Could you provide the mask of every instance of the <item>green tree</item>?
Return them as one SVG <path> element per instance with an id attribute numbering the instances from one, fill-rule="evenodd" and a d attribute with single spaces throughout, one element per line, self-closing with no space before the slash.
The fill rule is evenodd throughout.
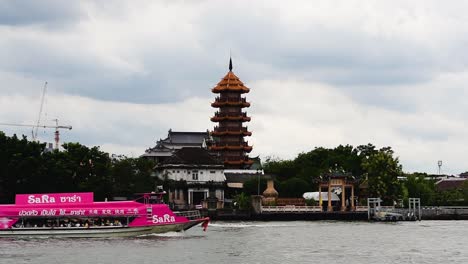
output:
<path id="1" fill-rule="evenodd" d="M 388 147 L 380 149 L 377 153 L 372 154 L 364 159 L 362 166 L 368 178 L 369 190 L 370 196 L 382 198 L 384 204 L 390 205 L 399 198 L 401 198 L 402 190 L 402 186 L 398 180 L 398 176 L 402 175 L 402 169 L 398 158 L 393 157 L 393 151 Z"/>
<path id="2" fill-rule="evenodd" d="M 250 195 L 257 195 L 258 190 L 260 195 L 261 195 L 266 188 L 267 184 L 267 180 L 262 178 L 260 178 L 260 188 L 257 187 L 259 187 L 258 183 L 259 183 L 258 177 L 253 177 L 253 178 L 243 183 L 243 192 Z"/>
<path id="3" fill-rule="evenodd" d="M 467 205 L 468 207 L 468 180 L 465 180 L 463 187 L 463 193 L 464 205 Z"/>
<path id="4" fill-rule="evenodd" d="M 41 154 L 45 145 L 34 142 L 29 142 L 25 135 L 20 139 L 15 135 L 8 137 L 2 132 L 0 132 L 0 202 L 13 202 L 14 195 L 18 193 L 24 193 L 36 186 L 41 180 L 40 170 L 39 169 L 42 163 Z"/>
<path id="5" fill-rule="evenodd" d="M 247 210 L 251 208 L 251 199 L 249 195 L 243 192 L 234 197 L 235 206 L 242 210 Z"/>
<path id="6" fill-rule="evenodd" d="M 72 192 L 93 192 L 97 201 L 113 197 L 114 195 L 127 196 L 134 193 L 154 191 L 154 180 L 152 176 L 154 163 L 148 160 L 140 158 L 136 159 L 124 157 L 118 160 L 112 160 L 107 153 L 102 151 L 97 147 L 89 147 L 76 143 L 69 143 L 63 144 L 64 151 L 43 152 L 45 145 L 30 141 L 24 136 L 20 139 L 15 135 L 9 137 L 0 131 L 0 203 L 13 203 L 15 194 L 23 193 Z"/>
<path id="7" fill-rule="evenodd" d="M 282 182 L 279 186 L 279 188 L 278 192 L 280 197 L 301 198 L 305 192 L 310 192 L 311 190 L 310 183 L 309 183 L 303 179 L 295 177 Z"/>
<path id="8" fill-rule="evenodd" d="M 68 155 L 68 167 L 73 181 L 78 187 L 78 191 L 94 191 L 95 199 L 102 200 L 106 198 L 110 198 L 113 196 L 112 189 L 113 184 L 110 173 L 111 173 L 111 160 L 108 153 L 99 150 L 99 147 L 95 147 L 89 148 L 78 143 L 67 143 L 63 145 L 65 155 Z"/>
<path id="9" fill-rule="evenodd" d="M 406 198 L 410 197 L 414 197 L 421 198 L 421 203 L 424 205 L 430 205 L 434 204 L 435 200 L 435 180 L 427 180 L 426 177 L 428 175 L 415 173 L 406 177 L 404 184 L 408 192 Z"/>
<path id="10" fill-rule="evenodd" d="M 298 173 L 298 169 L 294 161 L 288 160 L 284 160 L 276 159 L 269 157 L 268 157 L 265 162 L 264 167 L 264 171 L 267 173 L 277 175 L 279 178 L 279 180 L 284 180 L 288 178 L 293 177 Z"/>

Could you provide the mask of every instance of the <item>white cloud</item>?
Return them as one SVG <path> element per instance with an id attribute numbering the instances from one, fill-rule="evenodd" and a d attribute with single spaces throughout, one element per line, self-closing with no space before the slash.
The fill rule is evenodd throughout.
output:
<path id="1" fill-rule="evenodd" d="M 468 129 L 462 116 L 451 116 L 446 113 L 436 113 L 430 109 L 424 107 L 413 113 L 398 112 L 372 106 L 361 105 L 335 88 L 327 85 L 290 80 L 265 80 L 250 84 L 252 92 L 246 96 L 252 103 L 252 107 L 246 110 L 252 117 L 252 122 L 247 124 L 254 135 L 247 140 L 255 146 L 252 155 L 273 155 L 285 158 L 292 158 L 300 152 L 307 151 L 319 146 L 334 147 L 340 144 L 350 144 L 355 145 L 373 143 L 379 147 L 392 146 L 401 160 L 405 170 L 434 172 L 436 160 L 444 160 L 448 171 L 454 173 L 463 171 L 467 166 L 463 153 L 468 142 Z M 138 104 L 114 102 L 105 102 L 76 96 L 60 95 L 50 95 L 46 107 L 48 113 L 53 113 L 58 116 L 63 124 L 67 123 L 74 126 L 73 130 L 62 133 L 64 141 L 77 141 L 89 145 L 101 145 L 103 150 L 131 156 L 142 154 L 145 149 L 152 146 L 156 140 L 165 136 L 169 128 L 176 130 L 205 131 L 215 125 L 208 120 L 215 110 L 209 107 L 213 96 L 208 93 L 206 97 L 194 98 L 175 103 L 159 104 Z M 29 105 L 37 105 L 37 98 L 18 96 L 2 97 L 0 109 L 0 119 L 10 122 L 18 122 L 18 119 L 33 122 L 36 116 Z M 53 141 L 52 130 L 41 133 L 41 140 Z M 24 133 L 28 131 L 9 128 L 8 132 L 19 131 Z"/>
<path id="2" fill-rule="evenodd" d="M 45 123 L 58 116 L 60 123 L 74 125 L 74 130 L 62 132 L 63 140 L 102 146 L 104 150 L 133 155 L 151 146 L 171 128 L 175 130 L 204 130 L 215 126 L 208 120 L 215 110 L 210 108 L 210 88 L 225 74 L 228 51 L 232 49 L 235 71 L 252 90 L 246 97 L 252 102 L 250 128 L 253 132 L 254 155 L 274 155 L 292 159 L 299 151 L 307 151 L 316 146 L 334 147 L 340 144 L 362 144 L 373 143 L 379 146 L 392 146 L 400 157 L 405 169 L 435 172 L 437 160 L 444 160 L 445 172 L 458 173 L 467 170 L 463 146 L 468 144 L 467 89 L 468 74 L 465 48 L 468 38 L 467 3 L 460 1 L 445 3 L 438 1 L 328 1 L 238 1 L 228 3 L 221 1 L 141 1 L 136 5 L 130 1 L 117 1 L 111 6 L 92 1 L 81 1 L 78 6 L 57 5 L 52 0 L 54 15 L 48 18 L 44 14 L 45 7 L 30 16 L 35 10 L 12 5 L 8 20 L 0 20 L 0 106 L 0 122 L 32 123 L 36 120 L 41 88 L 44 81 L 49 81 L 49 90 L 46 98 Z M 52 130 L 41 134 L 42 139 L 53 140 Z M 15 131 L 29 134 L 29 130 L 6 128 L 9 135 Z"/>

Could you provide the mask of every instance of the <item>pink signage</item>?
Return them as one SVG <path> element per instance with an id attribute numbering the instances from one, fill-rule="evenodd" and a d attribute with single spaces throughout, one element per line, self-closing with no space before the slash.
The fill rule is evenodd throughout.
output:
<path id="1" fill-rule="evenodd" d="M 93 192 L 84 192 L 82 193 L 61 193 L 39 194 L 17 194 L 16 196 L 15 203 L 18 205 L 34 205 L 57 204 L 76 204 L 89 203 L 93 203 Z"/>
<path id="2" fill-rule="evenodd" d="M 59 216 L 120 216 L 139 215 L 139 210 L 137 207 L 131 208 L 102 207 L 98 208 L 83 208 L 79 209 L 75 208 L 69 208 L 64 207 L 60 208 L 49 208 L 25 209 L 19 210 L 15 216 L 23 217 L 46 216 L 52 217 Z"/>

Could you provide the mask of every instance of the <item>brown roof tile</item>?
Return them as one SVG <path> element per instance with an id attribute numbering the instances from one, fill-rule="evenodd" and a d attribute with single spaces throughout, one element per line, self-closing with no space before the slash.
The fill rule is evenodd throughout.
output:
<path id="1" fill-rule="evenodd" d="M 439 191 L 445 191 L 461 189 L 466 180 L 468 180 L 468 179 L 464 178 L 457 178 L 453 179 L 443 179 L 437 182 L 436 185 L 436 189 Z"/>

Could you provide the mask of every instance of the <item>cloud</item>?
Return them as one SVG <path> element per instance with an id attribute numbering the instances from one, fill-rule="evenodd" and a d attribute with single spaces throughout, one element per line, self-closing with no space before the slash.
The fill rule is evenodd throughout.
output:
<path id="1" fill-rule="evenodd" d="M 368 98 L 366 88 L 379 86 L 379 90 L 391 90 L 394 85 L 430 82 L 438 72 L 461 71 L 466 67 L 463 44 L 468 42 L 466 28 L 457 26 L 465 20 L 458 9 L 439 5 L 435 2 L 425 1 L 425 9 L 406 4 L 380 4 L 357 1 L 341 2 L 317 2 L 312 5 L 306 1 L 293 2 L 285 6 L 281 2 L 253 3 L 242 1 L 231 3 L 229 12 L 224 12 L 225 3 L 217 1 L 205 1 L 197 4 L 178 1 L 155 2 L 143 0 L 140 5 L 133 5 L 129 2 L 119 1 L 111 7 L 91 0 L 72 5 L 58 4 L 54 2 L 41 3 L 41 9 L 34 4 L 9 4 L 8 8 L 29 17 L 50 7 L 51 15 L 64 13 L 74 26 L 58 31 L 47 28 L 11 23 L 9 27 L 0 27 L 3 39 L 0 43 L 0 68 L 5 72 L 16 72 L 54 83 L 57 90 L 68 94 L 81 95 L 101 100 L 147 103 L 176 101 L 205 93 L 209 87 L 205 84 L 225 71 L 228 51 L 233 50 L 235 64 L 250 70 L 244 76 L 251 80 L 290 78 L 326 83 L 349 90 L 360 98 Z M 32 24 L 47 20 L 40 15 Z M 361 102 L 373 104 L 373 97 Z M 57 18 L 49 23 L 60 24 Z M 390 100 L 379 98 L 385 104 Z"/>
<path id="2" fill-rule="evenodd" d="M 442 159 L 451 173 L 466 170 L 462 146 L 467 144 L 466 105 L 468 73 L 465 47 L 468 43 L 467 3 L 460 1 L 442 4 L 438 1 L 402 1 L 380 2 L 358 1 L 270 1 L 264 2 L 240 1 L 230 2 L 228 9 L 224 1 L 144 1 L 134 2 L 121 0 L 110 5 L 97 1 L 64 2 L 55 1 L 0 1 L 0 86 L 0 122 L 30 123 L 36 121 L 41 91 L 44 81 L 50 82 L 46 98 L 45 123 L 56 117 L 64 124 L 74 125 L 74 130 L 62 132 L 63 139 L 101 146 L 109 151 L 130 154 L 151 146 L 171 128 L 175 130 L 204 130 L 215 126 L 208 120 L 214 111 L 209 104 L 214 97 L 209 91 L 227 71 L 228 54 L 232 51 L 235 72 L 252 90 L 247 96 L 252 103 L 250 128 L 255 132 L 250 140 L 254 145 L 254 155 L 275 155 L 289 159 L 316 146 L 334 147 L 339 144 L 374 144 L 394 147 L 406 170 L 432 171 L 435 161 Z M 26 130 L 7 129 L 8 134 L 17 131 L 29 134 Z M 43 139 L 52 138 L 50 132 L 42 132 Z"/>
<path id="3" fill-rule="evenodd" d="M 437 113 L 437 109 L 424 106 L 411 114 L 361 104 L 338 89 L 328 85 L 290 80 L 265 80 L 248 84 L 253 88 L 246 96 L 253 106 L 246 111 L 252 116 L 252 121 L 246 124 L 254 135 L 247 139 L 255 147 L 252 156 L 259 155 L 263 158 L 270 155 L 278 156 L 282 158 L 293 158 L 299 153 L 321 146 L 332 148 L 340 144 L 351 144 L 355 146 L 362 144 L 373 143 L 379 147 L 392 146 L 404 166 L 405 171 L 421 171 L 436 172 L 436 160 L 445 160 L 445 172 L 458 173 L 464 170 L 467 165 L 463 153 L 468 141 L 468 131 L 462 115 L 451 116 L 449 111 Z M 62 141 L 78 141 L 87 145 L 100 145 L 104 151 L 138 157 L 147 148 L 153 146 L 158 139 L 165 137 L 169 128 L 178 131 L 204 131 L 216 125 L 208 120 L 215 110 L 209 106 L 215 96 L 208 93 L 203 97 L 194 97 L 179 102 L 155 104 L 142 104 L 102 101 L 77 96 L 61 95 L 50 95 L 45 108 L 47 116 L 43 121 L 51 123 L 50 119 L 58 117 L 63 125 L 73 125 L 73 131 L 62 131 Z M 31 110 L 31 106 L 38 106 L 37 98 L 16 95 L 9 97 L 0 97 L 0 120 L 15 122 L 27 119 L 29 123 L 34 122 L 36 112 Z M 40 130 L 41 141 L 53 141 L 53 130 Z M 29 129 L 7 127 L 7 133 L 29 133 Z"/>
<path id="4" fill-rule="evenodd" d="M 38 25 L 47 26 L 53 28 L 61 28 L 65 24 L 69 24 L 81 18 L 83 14 L 80 9 L 79 2 L 54 0 L 43 0 L 39 1 L 29 0 L 20 0 L 12 1 L 2 0 L 0 3 L 0 25 L 21 26 Z"/>

